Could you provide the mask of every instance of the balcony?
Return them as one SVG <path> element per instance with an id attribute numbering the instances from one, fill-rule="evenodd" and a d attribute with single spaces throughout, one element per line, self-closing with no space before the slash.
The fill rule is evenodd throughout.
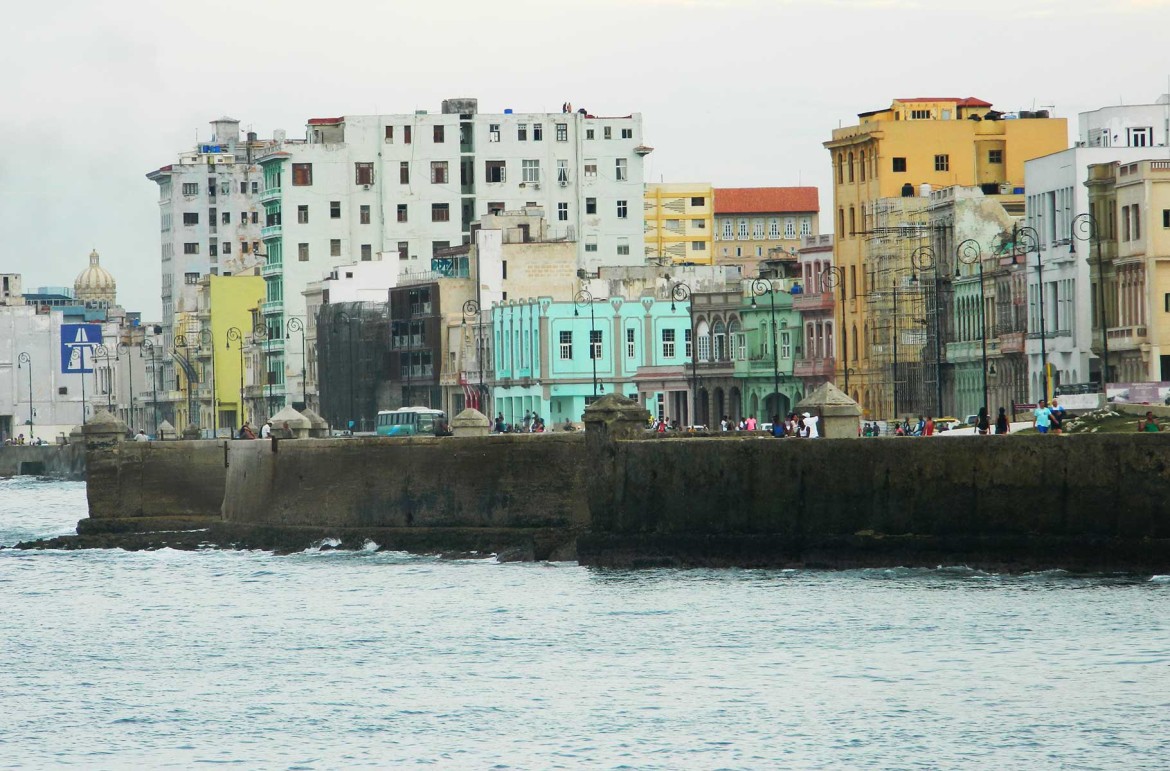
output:
<path id="1" fill-rule="evenodd" d="M 285 339 L 281 337 L 276 337 L 262 341 L 260 346 L 263 351 L 270 353 L 276 353 L 283 352 L 285 345 Z"/>
<path id="2" fill-rule="evenodd" d="M 1020 354 L 1024 353 L 1025 347 L 1025 333 L 1021 331 L 1016 332 L 1006 333 L 999 336 L 1000 345 L 1000 349 L 1003 354 Z"/>
<path id="3" fill-rule="evenodd" d="M 834 295 L 830 292 L 823 292 L 814 294 L 798 294 L 792 295 L 792 306 L 794 311 L 818 311 L 827 310 L 831 311 L 835 306 L 835 302 Z"/>
<path id="4" fill-rule="evenodd" d="M 266 262 L 261 266 L 260 275 L 263 277 L 271 277 L 281 275 L 283 272 L 283 264 L 280 260 L 276 262 Z"/>
<path id="5" fill-rule="evenodd" d="M 794 375 L 797 377 L 817 377 L 832 378 L 835 372 L 835 358 L 830 357 L 815 359 L 799 359 L 794 362 Z"/>
<path id="6" fill-rule="evenodd" d="M 261 236 L 263 239 L 276 238 L 280 238 L 282 234 L 282 225 L 276 224 L 277 225 L 266 226 L 261 228 Z"/>
<path id="7" fill-rule="evenodd" d="M 283 300 L 277 300 L 275 301 L 267 301 L 260 304 L 260 313 L 266 316 L 283 314 Z"/>
<path id="8" fill-rule="evenodd" d="M 1112 349 L 1119 350 L 1133 349 L 1147 342 L 1147 326 L 1130 326 L 1128 327 L 1117 327 L 1108 329 L 1107 338 Z M 1099 343 L 1100 333 L 1100 327 L 1095 330 L 1097 337 L 1095 342 Z"/>
<path id="9" fill-rule="evenodd" d="M 274 187 L 263 190 L 260 194 L 259 200 L 261 204 L 279 199 L 282 191 L 281 187 Z"/>

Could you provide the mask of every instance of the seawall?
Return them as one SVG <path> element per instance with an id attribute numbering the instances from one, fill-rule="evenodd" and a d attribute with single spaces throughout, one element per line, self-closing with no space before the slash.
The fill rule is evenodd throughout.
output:
<path id="1" fill-rule="evenodd" d="M 85 447 L 80 443 L 62 445 L 50 444 L 35 446 L 16 446 L 12 445 L 0 446 L 0 477 L 31 475 L 73 480 L 85 479 L 86 467 Z"/>

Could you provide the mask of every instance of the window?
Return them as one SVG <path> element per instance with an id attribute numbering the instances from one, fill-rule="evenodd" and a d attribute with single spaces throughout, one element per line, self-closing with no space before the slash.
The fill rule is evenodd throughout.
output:
<path id="1" fill-rule="evenodd" d="M 501 278 L 505 280 L 507 279 L 507 260 L 501 260 Z"/>
<path id="2" fill-rule="evenodd" d="M 675 354 L 675 341 L 676 331 L 673 329 L 661 329 L 662 355 L 663 358 L 674 358 Z"/>
<path id="3" fill-rule="evenodd" d="M 782 331 L 780 337 L 780 357 L 786 359 L 792 357 L 791 342 L 791 333 L 787 331 Z"/>
<path id="4" fill-rule="evenodd" d="M 1170 209 L 1163 209 L 1162 212 L 1163 228 L 1170 228 Z"/>
<path id="5" fill-rule="evenodd" d="M 198 195 L 199 191 L 198 183 L 182 183 L 182 195 L 187 196 L 194 196 Z"/>
<path id="6" fill-rule="evenodd" d="M 199 242 L 188 242 L 184 244 L 184 254 L 199 254 Z"/>
<path id="7" fill-rule="evenodd" d="M 185 273 L 184 277 L 186 285 L 193 285 L 197 284 L 200 276 L 200 274 L 196 272 L 192 273 Z"/>
<path id="8" fill-rule="evenodd" d="M 706 241 L 691 241 L 691 251 L 706 251 Z"/>
<path id="9" fill-rule="evenodd" d="M 502 183 L 506 181 L 506 162 L 501 160 L 493 161 L 485 161 L 485 168 L 486 182 L 491 183 Z"/>
<path id="10" fill-rule="evenodd" d="M 589 336 L 590 342 L 590 358 L 594 360 L 602 359 L 603 330 L 592 329 Z"/>
<path id="11" fill-rule="evenodd" d="M 586 198 L 586 214 L 597 214 L 597 198 Z"/>
<path id="12" fill-rule="evenodd" d="M 568 180 L 568 173 L 567 160 L 563 159 L 557 159 L 557 176 L 558 182 L 562 183 L 562 185 L 567 184 Z"/>
<path id="13" fill-rule="evenodd" d="M 440 251 L 446 249 L 450 247 L 450 241 L 432 241 L 432 256 L 436 255 Z"/>
<path id="14" fill-rule="evenodd" d="M 906 172 L 907 168 L 906 157 L 894 157 L 892 160 L 892 172 Z"/>
<path id="15" fill-rule="evenodd" d="M 412 144 L 412 127 L 408 125 L 403 127 L 403 142 L 406 144 Z"/>
<path id="16" fill-rule="evenodd" d="M 297 220 L 299 224 L 307 224 L 309 221 L 309 213 L 307 205 L 297 205 Z"/>
<path id="17" fill-rule="evenodd" d="M 733 237 L 733 223 L 729 220 L 723 220 L 723 231 L 722 238 L 725 240 L 731 240 Z"/>
<path id="18" fill-rule="evenodd" d="M 252 241 L 252 249 L 253 253 L 260 254 L 260 241 Z"/>
<path id="19" fill-rule="evenodd" d="M 249 244 L 247 241 L 243 241 L 240 246 L 240 250 L 242 254 L 247 254 L 249 251 Z"/>
<path id="20" fill-rule="evenodd" d="M 572 349 L 572 331 L 565 331 L 563 330 L 559 332 L 559 356 L 561 360 L 570 360 L 573 358 Z"/>
<path id="21" fill-rule="evenodd" d="M 431 184 L 446 184 L 448 180 L 448 161 L 433 161 L 430 163 L 431 173 Z"/>
<path id="22" fill-rule="evenodd" d="M 341 239 L 330 239 L 330 256 L 337 257 L 341 256 Z"/>
<path id="23" fill-rule="evenodd" d="M 585 242 L 585 252 L 589 253 L 598 251 L 597 240 L 595 235 L 587 235 Z"/>
<path id="24" fill-rule="evenodd" d="M 251 184 L 251 193 L 256 195 L 259 191 L 259 182 L 254 180 Z"/>
<path id="25" fill-rule="evenodd" d="M 435 125 L 433 128 L 433 143 L 445 143 L 445 127 L 442 125 Z"/>
<path id="26" fill-rule="evenodd" d="M 595 137 L 595 130 L 589 127 L 586 131 L 586 140 L 593 140 Z"/>
<path id="27" fill-rule="evenodd" d="M 247 182 L 241 181 L 239 184 L 239 191 L 241 195 L 247 194 Z"/>
<path id="28" fill-rule="evenodd" d="M 408 221 L 408 204 L 397 204 L 397 222 L 403 223 Z"/>
<path id="29" fill-rule="evenodd" d="M 500 124 L 489 124 L 489 128 L 488 135 L 489 133 L 488 141 L 494 143 L 500 141 Z"/>
<path id="30" fill-rule="evenodd" d="M 341 201 L 330 201 L 330 219 L 341 219 Z"/>
<path id="31" fill-rule="evenodd" d="M 586 159 L 583 168 L 583 177 L 597 177 L 597 161 L 594 159 Z"/>
<path id="32" fill-rule="evenodd" d="M 752 232 L 752 237 L 756 240 L 763 240 L 764 236 L 764 222 L 760 220 L 753 221 Z"/>
<path id="33" fill-rule="evenodd" d="M 988 162 L 991 164 L 1003 164 L 1003 149 L 993 149 L 988 151 Z"/>
<path id="34" fill-rule="evenodd" d="M 936 172 L 942 172 L 949 171 L 949 155 L 945 154 L 936 154 L 934 157 L 934 167 Z"/>
<path id="35" fill-rule="evenodd" d="M 627 218 L 628 210 L 628 202 L 625 200 L 618 200 L 616 203 L 617 217 L 623 219 Z"/>
<path id="36" fill-rule="evenodd" d="M 567 123 L 557 123 L 555 126 L 555 131 L 556 141 L 560 142 L 564 142 L 568 141 Z"/>
<path id="37" fill-rule="evenodd" d="M 359 224 L 370 224 L 371 220 L 371 209 L 370 205 L 361 205 L 359 209 Z"/>
<path id="38" fill-rule="evenodd" d="M 231 241 L 224 241 L 221 246 L 221 250 L 224 255 L 230 254 L 232 250 L 231 249 Z"/>
<path id="39" fill-rule="evenodd" d="M 705 206 L 705 197 L 701 196 L 694 196 L 690 198 L 690 205 L 694 207 L 701 207 Z"/>
<path id="40" fill-rule="evenodd" d="M 1152 127 L 1131 127 L 1127 129 L 1129 147 L 1143 147 L 1152 146 L 1153 142 L 1153 132 Z"/>
<path id="41" fill-rule="evenodd" d="M 804 217 L 801 221 L 800 233 L 802 236 L 806 236 L 811 235 L 811 221 L 809 217 Z"/>
<path id="42" fill-rule="evenodd" d="M 522 181 L 526 183 L 538 183 L 540 180 L 540 171 L 539 160 L 522 160 Z"/>
<path id="43" fill-rule="evenodd" d="M 738 223 L 738 238 L 745 241 L 748 237 L 748 221 L 741 219 Z"/>
<path id="44" fill-rule="evenodd" d="M 408 259 L 409 243 L 406 241 L 399 241 L 397 244 L 398 255 L 400 260 L 404 260 Z"/>
<path id="45" fill-rule="evenodd" d="M 384 126 L 384 137 L 386 143 L 393 143 L 394 135 L 394 126 L 390 125 Z"/>
<path id="46" fill-rule="evenodd" d="M 312 186 L 312 163 L 292 163 L 293 178 L 292 183 L 295 186 Z"/>
<path id="47" fill-rule="evenodd" d="M 621 131 L 621 139 L 632 139 L 633 135 L 632 128 L 622 128 Z"/>
<path id="48" fill-rule="evenodd" d="M 371 162 L 355 162 L 355 184 L 362 185 L 371 185 L 374 181 L 374 164 Z"/>
<path id="49" fill-rule="evenodd" d="M 1141 237 L 1141 224 L 1140 220 L 1141 214 L 1139 206 L 1135 204 L 1131 207 L 1133 220 L 1133 236 L 1134 240 L 1139 240 Z"/>
<path id="50" fill-rule="evenodd" d="M 212 259 L 210 261 L 215 262 L 218 255 L 218 244 L 213 240 L 209 245 L 209 255 Z"/>
<path id="51" fill-rule="evenodd" d="M 792 239 L 796 237 L 796 232 L 795 221 L 791 218 L 786 218 L 784 226 L 784 234 L 786 239 Z"/>
<path id="52" fill-rule="evenodd" d="M 706 220 L 700 219 L 691 219 L 691 227 L 695 229 L 705 229 Z"/>
<path id="53" fill-rule="evenodd" d="M 615 177 L 617 181 L 626 181 L 628 176 L 627 171 L 627 160 L 623 158 L 619 158 L 615 160 Z"/>
<path id="54" fill-rule="evenodd" d="M 436 203 L 432 205 L 432 222 L 445 222 L 449 221 L 449 204 L 445 203 Z"/>
<path id="55" fill-rule="evenodd" d="M 635 358 L 635 354 L 636 342 L 635 343 L 636 331 L 632 328 L 627 328 L 626 333 L 626 356 L 631 359 Z"/>
<path id="56" fill-rule="evenodd" d="M 309 243 L 302 242 L 298 244 L 298 260 L 302 262 L 309 261 Z"/>
<path id="57" fill-rule="evenodd" d="M 533 141 L 543 141 L 543 124 L 539 123 L 535 123 L 533 126 Z"/>
<path id="58" fill-rule="evenodd" d="M 362 261 L 372 261 L 372 245 L 368 244 L 362 244 L 360 248 L 361 258 Z"/>
<path id="59" fill-rule="evenodd" d="M 779 223 L 774 217 L 769 223 L 768 235 L 770 239 L 778 239 L 780 234 Z"/>
<path id="60" fill-rule="evenodd" d="M 517 141 L 527 141 L 527 123 L 518 123 L 517 126 Z"/>
<path id="61" fill-rule="evenodd" d="M 690 359 L 692 356 L 692 330 L 688 328 L 684 330 L 684 354 L 685 358 Z"/>
<path id="62" fill-rule="evenodd" d="M 700 334 L 698 342 L 698 357 L 700 362 L 706 362 L 710 360 L 710 349 L 711 339 L 708 334 Z"/>
<path id="63" fill-rule="evenodd" d="M 628 256 L 630 253 L 630 248 L 628 238 L 619 236 L 616 251 L 619 256 Z"/>
<path id="64" fill-rule="evenodd" d="M 557 217 L 558 221 L 568 221 L 568 203 L 564 202 L 559 202 L 557 205 Z"/>
<path id="65" fill-rule="evenodd" d="M 250 214 L 251 220 L 250 220 L 252 224 L 258 224 L 258 212 L 254 211 Z"/>
<path id="66" fill-rule="evenodd" d="M 612 127 L 606 125 L 603 129 L 603 137 L 607 140 L 612 139 Z"/>
<path id="67" fill-rule="evenodd" d="M 931 111 L 928 109 L 912 109 L 910 112 L 910 120 L 929 120 L 931 117 Z"/>
<path id="68" fill-rule="evenodd" d="M 487 206 L 487 210 L 489 214 L 494 215 L 502 214 L 506 208 L 504 202 L 489 202 Z"/>
<path id="69" fill-rule="evenodd" d="M 240 222 L 241 224 L 245 224 L 247 220 L 247 214 L 249 213 L 241 211 L 243 212 L 240 212 Z"/>
<path id="70" fill-rule="evenodd" d="M 198 213 L 192 213 L 188 212 L 183 214 L 183 224 L 188 226 L 193 225 L 197 225 L 199 221 L 199 217 Z"/>

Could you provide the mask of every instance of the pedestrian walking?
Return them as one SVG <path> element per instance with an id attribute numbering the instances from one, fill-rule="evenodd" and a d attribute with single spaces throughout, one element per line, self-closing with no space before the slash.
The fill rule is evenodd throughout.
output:
<path id="1" fill-rule="evenodd" d="M 978 413 L 976 423 L 976 433 L 979 435 L 988 435 L 990 432 L 989 418 L 986 407 L 980 407 Z"/>
<path id="2" fill-rule="evenodd" d="M 995 425 L 995 435 L 1008 434 L 1010 431 L 1010 423 L 1006 415 L 1005 408 L 999 407 Z"/>
<path id="3" fill-rule="evenodd" d="M 1051 424 L 1051 411 L 1048 406 L 1046 400 L 1041 399 L 1036 407 L 1033 411 L 1033 424 L 1037 431 L 1042 434 L 1048 434 Z"/>
<path id="4" fill-rule="evenodd" d="M 1050 428 L 1050 432 L 1056 434 L 1063 434 L 1063 425 L 1065 418 L 1065 412 L 1063 407 L 1059 405 L 1058 400 L 1055 396 L 1051 402 L 1049 409 L 1051 423 Z"/>

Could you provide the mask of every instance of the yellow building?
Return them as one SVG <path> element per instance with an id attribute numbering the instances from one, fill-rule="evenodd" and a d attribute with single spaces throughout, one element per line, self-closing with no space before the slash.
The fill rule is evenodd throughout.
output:
<path id="1" fill-rule="evenodd" d="M 889 384 L 875 382 L 887 376 L 871 362 L 871 350 L 882 337 L 880 325 L 870 318 L 872 299 L 886 304 L 913 275 L 910 256 L 916 247 L 931 244 L 929 228 L 924 225 L 924 207 L 900 203 L 898 199 L 927 197 L 931 190 L 955 185 L 977 186 L 987 194 L 1023 194 L 1025 161 L 1067 148 L 1068 138 L 1067 120 L 1048 118 L 1047 113 L 1010 115 L 993 110 L 990 103 L 974 98 L 943 98 L 895 99 L 889 108 L 859 114 L 859 124 L 834 130 L 830 141 L 824 143 L 831 156 L 834 186 L 835 263 L 845 286 L 845 327 L 837 338 L 838 383 L 843 381 L 844 367 L 850 368 L 850 393 L 873 418 L 893 417 L 870 410 L 871 388 L 889 389 Z M 900 220 L 902 210 L 908 213 L 906 222 Z"/>
<path id="2" fill-rule="evenodd" d="M 253 333 L 253 311 L 265 296 L 264 279 L 258 275 L 237 274 L 229 276 L 208 275 L 200 280 L 197 302 L 197 323 L 182 325 L 187 329 L 186 338 L 198 381 L 195 392 L 201 427 L 205 436 L 214 432 L 225 435 L 239 428 L 241 421 L 240 401 L 243 386 L 240 341 L 233 329 L 247 339 Z M 180 384 L 184 381 L 181 365 L 177 368 Z M 177 406 L 176 412 L 186 412 L 185 403 Z M 211 405 L 213 387 L 215 404 Z M 244 415 L 243 419 L 252 419 L 251 415 Z"/>
<path id="3" fill-rule="evenodd" d="M 802 245 L 802 238 L 819 235 L 819 204 L 817 187 L 760 187 L 756 188 L 719 188 L 715 190 L 715 264 L 741 267 L 743 276 L 757 276 L 762 262 L 790 257 L 795 266 L 795 253 Z"/>
<path id="4" fill-rule="evenodd" d="M 1166 313 L 1170 303 L 1170 160 L 1149 160 L 1127 163 L 1090 164 L 1088 179 L 1090 210 L 1099 228 L 1100 254 L 1092 239 L 1077 243 L 1078 256 L 1089 261 L 1092 283 L 1092 351 L 1099 357 L 1104 353 L 1100 322 L 1101 292 L 1098 255 L 1105 271 L 1104 304 L 1106 309 L 1109 368 L 1116 383 L 1164 382 L 1170 380 L 1170 314 Z"/>
<path id="5" fill-rule="evenodd" d="M 713 237 L 714 189 L 709 183 L 659 183 L 646 185 L 644 199 L 645 239 L 645 256 L 652 259 L 667 260 L 677 263 L 712 264 L 714 258 Z"/>

